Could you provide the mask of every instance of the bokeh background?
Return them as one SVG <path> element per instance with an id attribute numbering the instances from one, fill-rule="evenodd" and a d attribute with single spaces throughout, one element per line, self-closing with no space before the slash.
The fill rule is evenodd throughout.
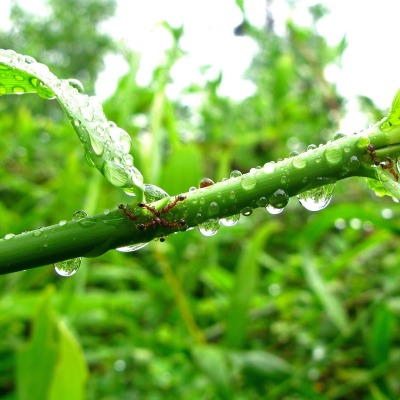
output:
<path id="1" fill-rule="evenodd" d="M 360 177 L 337 183 L 331 205 L 317 213 L 308 212 L 293 198 L 282 214 L 272 215 L 259 208 L 232 228 L 222 227 L 216 236 L 205 238 L 196 230 L 170 236 L 164 244 L 156 241 L 134 253 L 109 252 L 98 258 L 84 260 L 79 271 L 70 278 L 59 277 L 51 265 L 0 277 L 0 393 L 1 399 L 370 399 L 383 400 L 400 398 L 399 362 L 400 358 L 399 324 L 400 306 L 398 205 L 388 198 L 377 198 Z M 44 63 L 60 78 L 80 78 L 88 94 L 97 93 L 104 101 L 105 115 L 132 135 L 134 161 L 148 183 L 159 185 L 172 195 L 187 191 L 205 176 L 219 181 L 236 169 L 242 172 L 331 139 L 339 131 L 350 134 L 385 116 L 397 87 L 396 64 L 396 34 L 388 35 L 397 2 L 387 1 L 372 14 L 363 11 L 363 2 L 349 9 L 337 4 L 331 14 L 327 4 L 278 0 L 202 2 L 154 1 L 147 8 L 140 1 L 89 0 L 49 0 L 45 2 L 4 2 L 3 27 L 0 31 L 0 45 L 32 56 Z M 23 232 L 69 219 L 80 208 L 93 215 L 131 200 L 87 165 L 80 143 L 57 103 L 32 95 L 0 98 L 0 235 Z M 368 26 L 367 22 L 386 21 L 372 36 L 360 35 L 367 48 L 360 49 L 355 29 L 347 31 L 346 26 Z M 355 84 L 366 71 L 365 91 Z M 332 22 L 332 16 L 342 15 L 343 25 Z M 386 51 L 378 50 L 383 41 Z"/>

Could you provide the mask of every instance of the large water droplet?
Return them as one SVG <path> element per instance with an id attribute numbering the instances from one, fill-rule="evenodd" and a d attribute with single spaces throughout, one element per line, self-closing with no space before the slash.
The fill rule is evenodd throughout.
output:
<path id="1" fill-rule="evenodd" d="M 113 127 L 109 129 L 109 133 L 117 149 L 121 151 L 123 153 L 127 153 L 130 151 L 131 147 L 131 139 L 128 133 L 124 130 L 118 127 Z"/>
<path id="2" fill-rule="evenodd" d="M 120 165 L 115 162 L 111 161 L 106 161 L 104 165 L 103 171 L 104 175 L 109 182 L 114 186 L 119 187 L 123 187 L 128 181 L 128 176 L 125 170 Z"/>
<path id="3" fill-rule="evenodd" d="M 314 188 L 304 192 L 298 195 L 297 197 L 301 205 L 310 211 L 319 211 L 327 207 L 331 200 L 333 191 L 335 185 L 334 183 Z"/>
<path id="4" fill-rule="evenodd" d="M 324 153 L 325 157 L 329 164 L 333 164 L 332 165 L 340 163 L 342 160 L 343 156 L 341 147 L 335 143 L 332 143 L 328 145 L 327 146 Z"/>
<path id="5" fill-rule="evenodd" d="M 297 169 L 302 169 L 306 167 L 307 166 L 307 162 L 304 156 L 305 155 L 300 155 L 292 159 L 292 162 L 293 166 Z"/>
<path id="6" fill-rule="evenodd" d="M 242 188 L 245 190 L 249 190 L 253 189 L 256 185 L 257 181 L 255 175 L 251 173 L 243 175 L 242 175 L 240 183 Z"/>
<path id="7" fill-rule="evenodd" d="M 56 263 L 54 265 L 55 272 L 59 275 L 64 277 L 68 277 L 74 275 L 77 271 L 79 268 L 81 264 L 81 257 L 77 257 L 79 258 L 75 258 Z"/>
<path id="8" fill-rule="evenodd" d="M 149 184 L 145 184 L 144 187 L 145 197 L 146 203 L 150 203 L 154 202 L 163 198 L 169 197 L 169 194 L 162 189 L 155 185 Z"/>
<path id="9" fill-rule="evenodd" d="M 147 242 L 145 243 L 138 243 L 130 245 L 117 248 L 116 249 L 117 251 L 124 252 L 131 252 L 136 251 L 144 247 L 149 243 Z"/>
<path id="10" fill-rule="evenodd" d="M 233 226 L 237 224 L 240 218 L 240 214 L 236 214 L 225 218 L 220 219 L 220 222 L 225 226 Z"/>
<path id="11" fill-rule="evenodd" d="M 41 97 L 45 99 L 50 100 L 55 98 L 55 95 L 53 91 L 42 82 L 41 81 L 37 81 L 36 88 L 37 94 Z"/>
<path id="12" fill-rule="evenodd" d="M 288 204 L 289 198 L 288 194 L 283 190 L 282 189 L 278 189 L 268 198 L 269 206 L 274 207 L 272 208 L 282 209 Z"/>
<path id="13" fill-rule="evenodd" d="M 274 172 L 275 168 L 275 164 L 272 160 L 271 162 L 269 162 L 265 164 L 264 163 L 263 169 L 265 173 L 269 174 Z"/>
<path id="14" fill-rule="evenodd" d="M 217 219 L 209 219 L 204 222 L 203 223 L 198 225 L 198 228 L 201 234 L 205 236 L 214 236 L 217 232 L 220 226 L 219 220 Z"/>

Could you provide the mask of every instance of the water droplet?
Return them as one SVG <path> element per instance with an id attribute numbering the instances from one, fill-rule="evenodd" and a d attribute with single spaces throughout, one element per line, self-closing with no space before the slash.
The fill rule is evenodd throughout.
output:
<path id="1" fill-rule="evenodd" d="M 13 93 L 18 94 L 26 93 L 25 92 L 25 88 L 20 86 L 14 86 L 12 89 Z"/>
<path id="2" fill-rule="evenodd" d="M 225 226 L 233 226 L 237 224 L 240 218 L 240 214 L 236 214 L 225 218 L 220 219 L 220 222 Z"/>
<path id="3" fill-rule="evenodd" d="M 219 220 L 217 219 L 209 219 L 204 222 L 198 225 L 198 228 L 201 234 L 205 236 L 214 236 L 217 232 L 220 226 Z"/>
<path id="4" fill-rule="evenodd" d="M 192 193 L 196 192 L 197 188 L 193 186 L 189 188 L 189 192 Z"/>
<path id="5" fill-rule="evenodd" d="M 53 91 L 42 82 L 40 81 L 38 81 L 36 85 L 36 90 L 38 95 L 44 99 L 46 99 L 50 100 L 55 98 L 55 95 Z"/>
<path id="6" fill-rule="evenodd" d="M 245 190 L 249 190 L 253 189 L 256 185 L 257 181 L 255 175 L 250 173 L 248 174 L 242 175 L 240 183 L 241 183 L 241 187 Z"/>
<path id="7" fill-rule="evenodd" d="M 104 175 L 109 182 L 114 186 L 118 187 L 122 187 L 127 184 L 128 180 L 128 176 L 125 170 L 119 165 L 115 162 L 111 161 L 106 161 L 104 165 L 103 170 Z"/>
<path id="8" fill-rule="evenodd" d="M 138 243 L 130 245 L 117 248 L 116 249 L 117 251 L 124 252 L 131 252 L 136 251 L 144 247 L 149 243 L 147 242 L 145 243 Z"/>
<path id="9" fill-rule="evenodd" d="M 73 88 L 77 90 L 79 93 L 83 93 L 84 92 L 84 88 L 82 83 L 79 80 L 75 79 L 66 79 L 65 81 Z"/>
<path id="10" fill-rule="evenodd" d="M 265 173 L 269 174 L 274 172 L 275 168 L 275 164 L 272 160 L 271 162 L 269 162 L 265 164 L 264 163 L 263 169 Z"/>
<path id="11" fill-rule="evenodd" d="M 232 201 L 233 200 L 234 200 L 236 196 L 234 191 L 232 190 L 231 192 L 230 190 L 229 197 Z"/>
<path id="12" fill-rule="evenodd" d="M 77 257 L 79 258 L 75 258 L 56 263 L 54 265 L 55 272 L 59 275 L 64 277 L 68 277 L 73 275 L 76 273 L 80 266 L 81 262 L 81 257 Z"/>
<path id="13" fill-rule="evenodd" d="M 257 206 L 262 207 L 266 207 L 268 203 L 267 198 L 265 197 L 260 197 L 256 202 Z"/>
<path id="14" fill-rule="evenodd" d="M 82 219 L 87 217 L 88 214 L 83 210 L 79 210 L 74 212 L 72 220 L 74 221 L 78 221 Z"/>
<path id="15" fill-rule="evenodd" d="M 146 184 L 144 185 L 145 199 L 147 203 L 151 203 L 164 198 L 169 197 L 169 194 L 159 187 L 155 185 L 150 184 Z"/>
<path id="16" fill-rule="evenodd" d="M 110 210 L 109 209 L 105 209 L 103 212 L 104 215 L 109 215 L 110 214 Z"/>
<path id="17" fill-rule="evenodd" d="M 200 183 L 199 186 L 199 188 L 203 188 L 214 185 L 214 181 L 208 178 L 203 178 Z"/>
<path id="18" fill-rule="evenodd" d="M 237 170 L 233 170 L 230 174 L 230 178 L 236 178 L 242 176 L 242 173 L 241 172 Z"/>
<path id="19" fill-rule="evenodd" d="M 9 233 L 5 235 L 4 238 L 5 240 L 9 240 L 15 237 L 16 236 L 12 233 Z"/>
<path id="20" fill-rule="evenodd" d="M 219 213 L 219 208 L 218 203 L 214 202 L 211 202 L 209 205 L 208 210 L 208 214 L 209 216 L 213 216 Z"/>
<path id="21" fill-rule="evenodd" d="M 293 158 L 292 163 L 295 168 L 300 169 L 304 168 L 307 166 L 307 162 L 304 156 L 302 155 L 296 156 L 298 157 Z"/>
<path id="22" fill-rule="evenodd" d="M 333 140 L 338 140 L 344 137 L 345 137 L 347 136 L 343 133 L 338 132 L 338 133 L 335 134 L 333 138 Z"/>
<path id="23" fill-rule="evenodd" d="M 357 140 L 356 145 L 359 149 L 366 149 L 370 142 L 369 138 L 364 136 L 362 136 Z"/>
<path id="24" fill-rule="evenodd" d="M 270 205 L 269 204 L 266 208 L 267 211 L 271 214 L 272 214 L 276 215 L 281 213 L 282 211 L 283 213 L 284 208 L 276 208 Z"/>
<path id="25" fill-rule="evenodd" d="M 314 144 L 310 144 L 307 148 L 307 151 L 311 151 L 316 149 L 318 147 Z"/>
<path id="26" fill-rule="evenodd" d="M 33 235 L 34 237 L 38 237 L 42 235 L 42 231 L 41 229 L 37 229 L 33 231 Z"/>
<path id="27" fill-rule="evenodd" d="M 329 184 L 311 189 L 300 194 L 297 197 L 301 205 L 305 208 L 310 211 L 319 211 L 327 207 L 331 200 L 333 191 L 335 186 L 334 182 L 333 184 Z"/>
<path id="28" fill-rule="evenodd" d="M 341 162 L 343 157 L 342 150 L 340 146 L 335 143 L 332 143 L 328 145 L 327 146 L 324 153 L 325 157 L 329 164 L 337 164 Z"/>
<path id="29" fill-rule="evenodd" d="M 129 152 L 131 148 L 131 138 L 128 133 L 124 130 L 118 127 L 114 127 L 109 129 L 109 133 L 117 149 L 121 151 L 123 153 L 129 153 Z"/>
<path id="30" fill-rule="evenodd" d="M 357 156 L 353 155 L 349 160 L 347 164 L 348 169 L 351 171 L 353 171 L 359 168 L 360 164 L 360 162 Z"/>
<path id="31" fill-rule="evenodd" d="M 59 222 L 59 226 L 63 226 L 67 224 L 67 221 L 66 220 L 62 220 Z"/>
<path id="32" fill-rule="evenodd" d="M 251 215 L 253 211 L 252 207 L 245 207 L 241 210 L 241 214 L 244 216 L 249 216 Z"/>
<path id="33" fill-rule="evenodd" d="M 282 175 L 281 178 L 281 182 L 283 185 L 287 185 L 288 181 L 288 177 L 286 175 Z"/>
<path id="34" fill-rule="evenodd" d="M 36 63 L 36 61 L 33 57 L 29 56 L 26 56 L 25 54 L 24 59 L 27 64 L 31 64 Z"/>
<path id="35" fill-rule="evenodd" d="M 277 189 L 268 199 L 269 205 L 274 208 L 281 209 L 282 209 L 288 204 L 289 198 L 288 194 L 283 190 L 281 189 Z"/>
<path id="36" fill-rule="evenodd" d="M 24 77 L 20 75 L 14 75 L 14 79 L 18 81 L 24 81 Z"/>
<path id="37" fill-rule="evenodd" d="M 102 155 L 104 151 L 104 147 L 102 141 L 97 136 L 92 134 L 90 137 L 90 140 L 91 146 L 93 150 L 96 155 L 100 156 Z"/>

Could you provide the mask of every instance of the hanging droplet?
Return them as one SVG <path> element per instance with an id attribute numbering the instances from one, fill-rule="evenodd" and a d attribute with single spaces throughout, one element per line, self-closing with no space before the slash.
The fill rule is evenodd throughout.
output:
<path id="1" fill-rule="evenodd" d="M 155 185 L 149 184 L 145 184 L 144 187 L 145 199 L 147 203 L 152 203 L 163 198 L 169 197 L 169 194 L 162 189 Z"/>
<path id="2" fill-rule="evenodd" d="M 262 207 L 266 207 L 268 203 L 267 198 L 265 197 L 260 197 L 256 202 L 257 206 Z"/>
<path id="3" fill-rule="evenodd" d="M 276 215 L 281 213 L 282 211 L 283 213 L 284 208 L 276 208 L 270 205 L 269 204 L 266 208 L 267 211 L 271 214 L 272 214 Z"/>
<path id="4" fill-rule="evenodd" d="M 301 205 L 305 208 L 310 211 L 319 211 L 327 207 L 331 200 L 333 191 L 335 184 L 329 184 L 322 186 L 314 188 L 299 194 L 297 197 Z"/>
<path id="5" fill-rule="evenodd" d="M 274 207 L 272 208 L 282 209 L 288 204 L 289 198 L 288 194 L 283 190 L 282 189 L 278 189 L 268 198 L 269 206 Z"/>
<path id="6" fill-rule="evenodd" d="M 198 225 L 198 228 L 201 234 L 205 236 L 214 236 L 217 232 L 220 226 L 219 220 L 217 219 L 209 219 L 204 222 Z"/>
<path id="7" fill-rule="evenodd" d="M 79 268 L 81 264 L 81 257 L 77 257 L 79 258 L 75 258 L 56 263 L 54 265 L 55 272 L 59 275 L 64 277 L 68 277 L 74 275 L 77 271 Z"/>
<path id="8" fill-rule="evenodd" d="M 116 162 L 110 161 L 107 160 L 104 165 L 103 170 L 104 175 L 106 178 L 113 186 L 118 187 L 122 187 L 127 184 L 128 180 L 128 176 L 126 172 L 121 165 L 117 164 Z"/>
<path id="9" fill-rule="evenodd" d="M 237 224 L 240 218 L 240 214 L 236 214 L 225 218 L 220 219 L 221 224 L 222 224 L 225 226 L 233 226 Z"/>
<path id="10" fill-rule="evenodd" d="M 117 251 L 122 252 L 131 252 L 136 251 L 144 247 L 149 243 L 147 242 L 145 243 L 138 243 L 130 245 L 117 248 L 116 249 Z"/>
<path id="11" fill-rule="evenodd" d="M 241 214 L 244 216 L 249 216 L 251 215 L 253 211 L 252 207 L 245 207 L 241 210 Z"/>

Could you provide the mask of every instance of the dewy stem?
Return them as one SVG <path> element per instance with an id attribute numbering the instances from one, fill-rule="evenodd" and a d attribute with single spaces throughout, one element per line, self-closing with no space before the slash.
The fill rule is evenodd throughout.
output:
<path id="1" fill-rule="evenodd" d="M 219 219 L 241 213 L 247 214 L 243 211 L 268 204 L 280 208 L 285 206 L 288 198 L 307 190 L 353 176 L 362 176 L 374 178 L 376 168 L 372 167 L 373 161 L 367 147 L 371 144 L 381 157 L 392 156 L 398 151 L 400 138 L 382 130 L 380 121 L 366 130 L 351 136 L 346 136 L 296 156 L 255 168 L 248 173 L 234 177 L 208 187 L 185 193 L 185 200 L 179 202 L 161 217 L 170 224 L 150 223 L 157 217 L 145 208 L 135 205 L 129 206 L 129 215 L 122 209 L 117 208 L 110 212 L 55 225 L 16 235 L 9 234 L 0 240 L 0 274 L 24 270 L 81 256 L 88 257 L 98 256 L 112 249 L 137 243 L 141 243 L 198 225 L 210 219 Z M 166 202 L 162 200 L 151 205 L 157 209 Z M 185 219 L 185 224 L 174 223 Z M 393 136 L 399 141 L 394 143 Z M 133 219 L 128 215 L 138 217 Z"/>

